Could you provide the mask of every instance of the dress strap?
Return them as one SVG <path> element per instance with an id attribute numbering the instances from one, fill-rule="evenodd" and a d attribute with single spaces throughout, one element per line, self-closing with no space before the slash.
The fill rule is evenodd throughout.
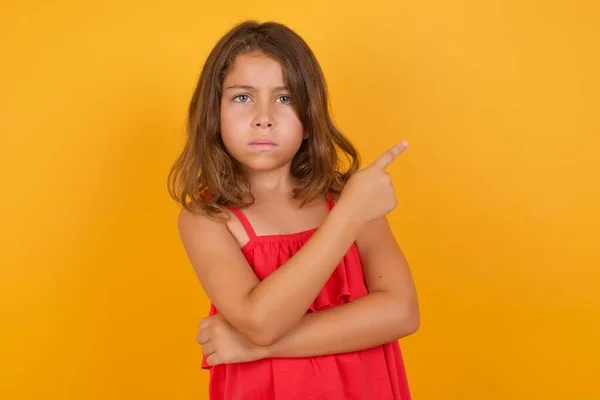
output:
<path id="1" fill-rule="evenodd" d="M 327 207 L 328 205 L 328 210 L 330 211 L 332 210 L 334 206 L 334 202 L 330 197 L 326 197 Z"/>
<path id="2" fill-rule="evenodd" d="M 230 210 L 237 216 L 245 230 L 245 231 L 251 241 L 253 239 L 257 236 L 255 232 L 250 223 L 244 214 L 240 209 L 232 207 L 230 207 Z"/>

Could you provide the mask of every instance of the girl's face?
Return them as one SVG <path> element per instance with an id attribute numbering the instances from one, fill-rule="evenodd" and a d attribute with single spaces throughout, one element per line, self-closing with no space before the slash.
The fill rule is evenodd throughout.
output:
<path id="1" fill-rule="evenodd" d="M 269 171 L 284 167 L 289 167 L 304 138 L 303 127 L 292 105 L 293 101 L 284 82 L 282 68 L 278 62 L 259 52 L 239 54 L 224 80 L 220 118 L 222 139 L 227 150 L 247 171 Z"/>

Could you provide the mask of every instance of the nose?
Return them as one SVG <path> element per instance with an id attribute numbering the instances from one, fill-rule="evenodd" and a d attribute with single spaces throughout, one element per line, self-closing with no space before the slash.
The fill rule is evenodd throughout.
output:
<path id="1" fill-rule="evenodd" d="M 252 122 L 254 128 L 259 129 L 271 129 L 274 125 L 274 120 L 270 113 L 269 107 L 265 105 L 261 106 L 263 107 L 258 107 L 257 113 L 254 118 Z"/>
<path id="2" fill-rule="evenodd" d="M 254 127 L 259 129 L 263 129 L 272 128 L 273 126 L 273 121 L 267 116 L 258 116 L 254 119 L 253 123 Z"/>

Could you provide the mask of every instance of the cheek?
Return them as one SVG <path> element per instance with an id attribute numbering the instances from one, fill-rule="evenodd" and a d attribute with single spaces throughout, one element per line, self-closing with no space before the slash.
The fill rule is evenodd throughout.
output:
<path id="1" fill-rule="evenodd" d="M 279 115 L 279 121 L 278 125 L 280 133 L 285 133 L 291 141 L 295 142 L 297 141 L 301 142 L 303 138 L 304 133 L 304 129 L 300 120 L 296 113 L 291 109 L 287 109 Z"/>
<path id="2" fill-rule="evenodd" d="M 223 141 L 230 153 L 235 153 L 235 147 L 239 146 L 240 140 L 244 135 L 246 133 L 249 122 L 248 117 L 236 112 L 232 108 L 224 107 L 221 111 L 220 119 L 221 135 Z"/>

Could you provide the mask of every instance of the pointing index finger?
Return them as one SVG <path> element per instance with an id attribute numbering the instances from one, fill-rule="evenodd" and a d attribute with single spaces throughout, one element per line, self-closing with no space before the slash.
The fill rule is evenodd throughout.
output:
<path id="1" fill-rule="evenodd" d="M 385 152 L 378 158 L 371 164 L 384 169 L 388 166 L 395 160 L 397 156 L 403 152 L 408 146 L 407 142 L 402 141 L 391 148 Z"/>

